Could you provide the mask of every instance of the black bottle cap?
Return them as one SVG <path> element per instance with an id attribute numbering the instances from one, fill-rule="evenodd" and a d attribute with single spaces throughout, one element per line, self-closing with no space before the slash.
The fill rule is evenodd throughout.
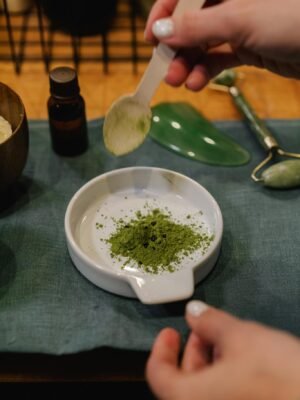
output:
<path id="1" fill-rule="evenodd" d="M 72 68 L 68 67 L 58 67 L 50 71 L 49 79 L 50 77 L 50 92 L 52 96 L 63 98 L 67 98 L 75 96 L 79 94 L 80 90 L 78 82 L 77 72 Z"/>

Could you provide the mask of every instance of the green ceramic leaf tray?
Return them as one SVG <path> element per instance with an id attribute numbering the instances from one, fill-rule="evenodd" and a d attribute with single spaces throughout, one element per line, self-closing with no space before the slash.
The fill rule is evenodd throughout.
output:
<path id="1" fill-rule="evenodd" d="M 164 102 L 152 107 L 152 125 L 149 134 L 153 139 L 170 150 L 188 158 L 212 165 L 237 166 L 245 164 L 249 162 L 250 158 L 249 152 L 219 129 L 192 106 L 184 102 Z"/>

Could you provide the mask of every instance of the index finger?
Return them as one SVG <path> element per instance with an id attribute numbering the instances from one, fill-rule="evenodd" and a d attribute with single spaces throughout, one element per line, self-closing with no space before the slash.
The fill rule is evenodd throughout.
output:
<path id="1" fill-rule="evenodd" d="M 156 395 L 165 398 L 171 398 L 170 393 L 176 385 L 170 385 L 170 382 L 177 382 L 180 375 L 180 371 L 178 366 L 180 349 L 180 337 L 178 332 L 171 328 L 164 328 L 156 338 L 146 365 L 146 379 L 152 390 Z"/>

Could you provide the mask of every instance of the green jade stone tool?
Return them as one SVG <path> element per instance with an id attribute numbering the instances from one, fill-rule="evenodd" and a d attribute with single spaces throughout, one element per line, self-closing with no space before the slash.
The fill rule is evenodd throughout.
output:
<path id="1" fill-rule="evenodd" d="M 229 69 L 224 71 L 215 78 L 210 85 L 211 88 L 223 91 L 230 94 L 237 108 L 244 117 L 252 131 L 262 146 L 267 152 L 267 156 L 253 169 L 251 176 L 254 181 L 262 184 L 267 187 L 279 189 L 288 189 L 300 186 L 300 153 L 289 152 L 282 149 L 276 139 L 263 121 L 256 114 L 239 88 L 237 87 L 236 82 L 238 77 L 236 71 Z M 289 159 L 278 162 L 277 156 L 285 157 Z M 269 162 L 273 164 L 267 168 L 265 168 Z"/>
<path id="2" fill-rule="evenodd" d="M 229 166 L 237 166 L 245 164 L 250 160 L 250 156 L 247 150 L 246 150 L 220 130 L 212 123 L 208 120 L 196 109 L 188 103 L 182 102 L 177 102 L 171 103 L 167 102 L 158 104 L 152 108 L 152 123 L 149 135 L 156 141 L 170 150 L 188 158 L 212 165 Z"/>

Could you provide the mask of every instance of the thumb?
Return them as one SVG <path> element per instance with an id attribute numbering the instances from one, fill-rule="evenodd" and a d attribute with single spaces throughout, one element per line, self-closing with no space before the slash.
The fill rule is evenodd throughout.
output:
<path id="1" fill-rule="evenodd" d="M 152 26 L 152 32 L 157 39 L 171 46 L 180 48 L 185 47 L 195 47 L 200 46 L 205 48 L 230 41 L 239 38 L 241 24 L 237 14 L 232 6 L 230 1 L 226 1 L 220 4 L 195 11 L 187 11 L 181 16 L 164 18 L 156 20 Z"/>
<path id="2" fill-rule="evenodd" d="M 214 346 L 216 345 L 221 346 L 225 344 L 233 329 L 237 327 L 241 323 L 239 319 L 225 312 L 209 306 L 205 303 L 200 301 L 194 300 L 187 303 L 185 316 L 188 324 L 193 332 L 195 332 L 202 339 L 209 344 Z"/>

